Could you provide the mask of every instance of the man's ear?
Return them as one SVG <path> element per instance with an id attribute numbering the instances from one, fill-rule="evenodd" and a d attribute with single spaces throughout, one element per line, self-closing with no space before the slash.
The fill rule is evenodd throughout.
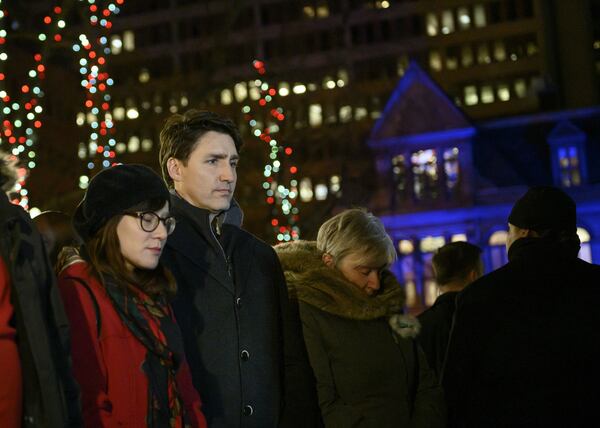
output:
<path id="1" fill-rule="evenodd" d="M 181 170 L 181 162 L 177 159 L 176 159 L 172 157 L 167 160 L 167 170 L 169 175 L 171 179 L 175 182 L 181 181 L 182 177 Z"/>
<path id="2" fill-rule="evenodd" d="M 322 256 L 322 260 L 327 267 L 334 267 L 334 262 L 333 258 L 330 254 L 326 253 L 325 252 Z"/>

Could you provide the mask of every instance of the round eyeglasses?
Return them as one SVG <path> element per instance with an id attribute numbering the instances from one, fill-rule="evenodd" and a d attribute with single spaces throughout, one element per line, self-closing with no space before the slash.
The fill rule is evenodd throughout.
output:
<path id="1" fill-rule="evenodd" d="M 174 217 L 170 216 L 164 218 L 155 213 L 156 212 L 148 211 L 146 212 L 142 212 L 124 213 L 124 215 L 138 217 L 140 221 L 140 225 L 142 229 L 146 232 L 151 232 L 155 231 L 158 227 L 160 222 L 162 221 L 166 229 L 168 236 L 174 231 L 176 224 L 176 220 Z"/>

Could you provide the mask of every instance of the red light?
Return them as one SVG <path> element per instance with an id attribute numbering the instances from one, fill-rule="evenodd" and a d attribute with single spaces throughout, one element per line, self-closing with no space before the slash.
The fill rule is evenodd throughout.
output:
<path id="1" fill-rule="evenodd" d="M 264 106 L 266 105 L 266 100 L 264 99 L 260 99 L 259 101 L 259 105 Z"/>
<path id="2" fill-rule="evenodd" d="M 105 102 L 105 103 L 102 104 L 102 109 L 104 110 L 108 110 L 109 108 L 109 104 Z"/>
<path id="3" fill-rule="evenodd" d="M 282 226 L 279 228 L 279 232 L 282 233 L 284 233 L 286 231 L 286 227 Z"/>
<path id="4" fill-rule="evenodd" d="M 99 131 L 102 136 L 108 135 L 107 134 L 107 133 L 106 129 L 102 129 Z"/>
<path id="5" fill-rule="evenodd" d="M 89 8 L 91 12 L 96 12 L 97 10 L 97 5 L 91 5 Z"/>
<path id="6" fill-rule="evenodd" d="M 272 219 L 271 222 L 272 226 L 277 226 L 278 224 L 279 223 L 277 219 Z"/>
<path id="7" fill-rule="evenodd" d="M 62 11 L 61 7 L 57 6 L 54 9 L 54 13 L 56 14 L 60 14 Z"/>
<path id="8" fill-rule="evenodd" d="M 105 17 L 108 17 L 109 16 L 111 12 L 107 9 L 104 9 L 103 12 L 102 12 Z"/>
<path id="9" fill-rule="evenodd" d="M 5 42 L 5 38 L 0 38 L 0 44 L 4 44 Z"/>
<path id="10" fill-rule="evenodd" d="M 288 147 L 286 148 L 285 149 L 285 154 L 289 156 L 290 155 L 291 155 L 293 150 L 291 149 L 293 148 Z"/>
<path id="11" fill-rule="evenodd" d="M 264 63 L 262 61 L 258 60 L 254 60 L 253 63 L 253 65 L 257 70 L 264 67 Z"/>
<path id="12" fill-rule="evenodd" d="M 34 127 L 37 128 L 41 128 L 42 124 L 42 122 L 38 120 L 37 119 L 34 123 Z"/>
<path id="13" fill-rule="evenodd" d="M 2 81 L 6 78 L 5 77 L 4 73 L 0 73 L 0 81 Z"/>
<path id="14" fill-rule="evenodd" d="M 105 59 L 103 57 L 99 57 L 97 61 L 100 65 L 103 65 L 105 63 Z"/>
<path id="15" fill-rule="evenodd" d="M 45 16 L 43 20 L 45 24 L 50 24 L 52 20 L 50 16 Z"/>
<path id="16" fill-rule="evenodd" d="M 42 55 L 38 53 L 34 55 L 35 62 L 36 61 L 38 62 L 42 60 Z"/>
<path id="17" fill-rule="evenodd" d="M 43 64 L 39 64 L 37 67 L 37 71 L 40 72 L 40 73 L 45 71 L 45 66 Z"/>
<path id="18" fill-rule="evenodd" d="M 11 144 L 15 144 L 17 140 L 16 139 L 14 136 L 11 136 L 9 139 L 9 143 Z"/>
<path id="19" fill-rule="evenodd" d="M 274 198 L 272 197 L 268 197 L 266 200 L 268 204 L 273 204 L 274 202 Z"/>
<path id="20" fill-rule="evenodd" d="M 18 140 L 20 144 L 22 144 L 26 142 L 26 137 L 22 136 L 18 138 Z"/>
<path id="21" fill-rule="evenodd" d="M 102 153 L 104 149 L 102 148 L 104 147 L 97 147 L 97 153 Z"/>
<path id="22" fill-rule="evenodd" d="M 295 174 L 297 171 L 297 167 L 293 166 L 291 167 L 290 168 L 290 173 Z"/>
<path id="23" fill-rule="evenodd" d="M 124 2 L 124 0 L 116 0 L 116 3 L 120 5 L 122 5 Z"/>
<path id="24" fill-rule="evenodd" d="M 273 88 L 272 88 L 268 90 L 269 94 L 269 95 L 274 96 L 276 95 L 276 90 Z"/>
<path id="25" fill-rule="evenodd" d="M 114 151 L 110 151 L 109 156 L 111 158 L 115 158 L 115 153 Z"/>
<path id="26" fill-rule="evenodd" d="M 103 83 L 102 83 L 98 85 L 98 89 L 101 91 L 104 91 L 106 89 L 106 85 Z"/>
<path id="27" fill-rule="evenodd" d="M 96 55 L 95 51 L 90 51 L 89 53 L 89 57 L 92 59 L 96 57 Z"/>
<path id="28" fill-rule="evenodd" d="M 62 36 L 60 34 L 56 34 L 54 37 L 54 39 L 56 42 L 60 42 L 62 40 Z"/>
<path id="29" fill-rule="evenodd" d="M 4 132 L 4 134 L 7 138 L 8 137 L 12 135 L 12 131 L 10 129 L 6 129 Z"/>
<path id="30" fill-rule="evenodd" d="M 107 21 L 105 27 L 105 28 L 109 29 L 112 28 L 112 23 L 109 21 Z"/>
<path id="31" fill-rule="evenodd" d="M 3 98 L 1 99 L 5 102 L 9 102 L 10 101 L 10 97 L 8 95 Z"/>
<path id="32" fill-rule="evenodd" d="M 86 107 L 91 108 L 93 105 L 93 101 L 91 100 L 86 100 L 85 105 Z"/>
<path id="33" fill-rule="evenodd" d="M 259 74 L 263 75 L 264 73 L 265 75 L 265 69 L 263 68 L 261 68 L 258 70 Z"/>
<path id="34" fill-rule="evenodd" d="M 24 85 L 21 87 L 21 91 L 24 93 L 28 93 L 30 89 L 28 85 Z"/>
<path id="35" fill-rule="evenodd" d="M 30 110 L 32 107 L 33 106 L 29 103 L 26 103 L 24 106 L 24 107 L 26 110 Z"/>
<path id="36" fill-rule="evenodd" d="M 281 115 L 278 115 L 277 119 L 280 121 L 282 121 L 286 118 L 285 117 L 283 114 L 279 114 Z"/>

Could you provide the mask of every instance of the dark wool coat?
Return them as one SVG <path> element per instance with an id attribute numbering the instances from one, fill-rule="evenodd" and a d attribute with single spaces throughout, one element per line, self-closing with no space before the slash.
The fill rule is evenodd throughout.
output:
<path id="1" fill-rule="evenodd" d="M 558 244 L 539 238 L 522 238 L 513 243 L 508 254 L 510 263 L 470 284 L 459 294 L 443 377 L 453 427 L 573 427 L 596 426 L 598 422 L 600 368 L 600 311 L 597 307 L 600 297 L 600 266 L 589 264 L 577 258 L 577 249 L 567 249 Z"/>
<path id="2" fill-rule="evenodd" d="M 59 275 L 59 288 L 70 323 L 73 343 L 72 348 L 74 374 L 82 389 L 82 404 L 85 428 L 119 427 L 142 428 L 147 427 L 148 401 L 148 377 L 142 368 L 148 350 L 123 322 L 102 284 L 89 271 L 87 263 L 82 261 L 68 265 Z M 176 375 L 176 383 L 191 426 L 195 428 L 206 428 L 206 422 L 202 413 L 200 398 L 192 385 L 188 364 L 183 360 Z"/>
<path id="3" fill-rule="evenodd" d="M 445 427 L 445 412 L 442 391 L 422 352 L 413 340 L 400 337 L 391 330 L 388 318 L 402 310 L 404 296 L 399 284 L 391 274 L 385 278 L 379 294 L 371 297 L 346 280 L 339 272 L 324 265 L 314 242 L 300 241 L 276 246 L 290 289 L 290 295 L 298 299 L 305 341 L 317 382 L 319 402 L 326 427 L 370 427 L 374 428 L 401 427 Z"/>
<path id="4" fill-rule="evenodd" d="M 450 291 L 438 296 L 433 306 L 422 312 L 418 317 L 421 326 L 420 331 L 416 339 L 422 348 L 428 360 L 429 365 L 435 370 L 437 377 L 441 374 L 454 313 L 455 307 L 455 299 L 459 292 Z"/>
<path id="5" fill-rule="evenodd" d="M 247 427 L 265 428 L 281 426 L 313 426 L 313 419 L 319 416 L 314 385 L 302 338 L 299 321 L 291 319 L 285 282 L 278 259 L 271 247 L 240 228 L 241 214 L 236 204 L 219 218 L 221 234 L 219 240 L 211 230 L 209 212 L 192 206 L 174 194 L 171 211 L 178 221 L 175 231 L 168 239 L 162 259 L 174 274 L 178 285 L 178 292 L 173 307 L 184 337 L 185 347 L 195 386 L 203 398 L 203 409 L 210 427 L 226 428 Z"/>
<path id="6" fill-rule="evenodd" d="M 68 323 L 58 291 L 55 278 L 46 254 L 41 236 L 35 228 L 28 214 L 21 207 L 10 204 L 6 198 L 0 196 L 0 255 L 8 268 L 11 285 L 11 301 L 14 311 L 13 325 L 16 329 L 16 337 L 22 374 L 23 392 L 23 427 L 50 428 L 75 427 L 82 426 L 81 412 L 79 402 L 79 389 L 72 375 L 69 347 Z"/>

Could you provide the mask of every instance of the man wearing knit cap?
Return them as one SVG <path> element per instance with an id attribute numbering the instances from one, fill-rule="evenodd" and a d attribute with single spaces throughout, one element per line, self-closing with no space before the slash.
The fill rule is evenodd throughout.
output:
<path id="1" fill-rule="evenodd" d="M 203 411 L 211 428 L 268 428 L 296 426 L 300 427 L 315 426 L 312 419 L 319 416 L 315 386 L 310 382 L 312 374 L 304 346 L 299 320 L 291 315 L 285 282 L 279 261 L 272 248 L 241 228 L 241 210 L 233 198 L 237 177 L 237 166 L 242 140 L 233 122 L 210 112 L 194 110 L 169 118 L 160 134 L 160 162 L 164 177 L 171 189 L 171 213 L 177 218 L 177 227 L 168 240 L 163 253 L 163 260 L 177 279 L 178 295 L 172 306 L 183 334 L 187 359 L 191 368 L 194 385 L 203 398 Z"/>
<path id="2" fill-rule="evenodd" d="M 596 307 L 600 299 L 600 267 L 578 259 L 579 241 L 576 232 L 576 207 L 574 201 L 562 190 L 547 186 L 532 188 L 515 203 L 508 219 L 508 264 L 474 282 L 458 295 L 456 312 L 442 377 L 448 402 L 451 427 L 579 427 L 597 425 L 597 415 L 600 351 L 600 312 Z"/>

